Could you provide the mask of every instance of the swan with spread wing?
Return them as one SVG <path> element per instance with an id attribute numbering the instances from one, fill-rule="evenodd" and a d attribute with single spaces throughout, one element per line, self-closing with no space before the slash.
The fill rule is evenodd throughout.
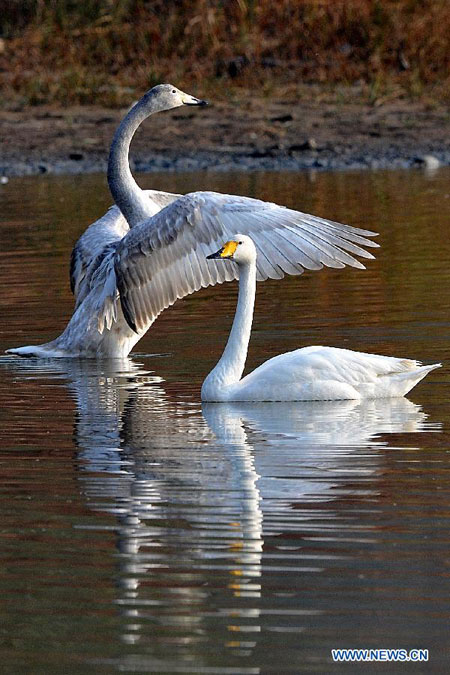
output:
<path id="1" fill-rule="evenodd" d="M 96 357 L 125 358 L 162 311 L 177 300 L 204 287 L 238 278 L 238 268 L 205 259 L 238 230 L 252 237 L 258 253 L 257 280 L 280 279 L 286 274 L 300 275 L 305 269 L 317 270 L 325 266 L 340 268 L 347 266 L 365 268 L 358 258 L 374 258 L 365 248 L 377 246 L 370 238 L 373 232 L 344 225 L 256 199 L 212 192 L 196 192 L 184 195 L 141 189 L 132 177 L 128 159 L 130 143 L 137 128 L 149 115 L 184 105 L 202 106 L 205 102 L 164 83 L 151 89 L 133 106 L 119 126 L 112 142 L 108 165 L 108 181 L 115 203 L 104 216 L 87 228 L 74 247 L 71 258 L 71 286 L 75 296 L 75 310 L 63 333 L 50 343 L 9 349 L 9 353 L 25 356 L 50 357 Z"/>

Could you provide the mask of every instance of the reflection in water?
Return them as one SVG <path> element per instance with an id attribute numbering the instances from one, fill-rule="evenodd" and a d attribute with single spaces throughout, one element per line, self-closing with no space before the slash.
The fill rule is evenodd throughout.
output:
<path id="1" fill-rule="evenodd" d="M 192 409 L 172 404 L 156 377 L 138 371 L 134 363 L 129 361 L 129 375 L 123 363 L 118 374 L 113 367 L 103 366 L 96 391 L 92 375 L 88 387 L 81 363 L 71 375 L 78 402 L 76 438 L 78 447 L 83 491 L 91 508 L 109 512 L 117 517 L 117 548 L 120 554 L 117 603 L 125 620 L 122 636 L 124 643 L 136 643 L 149 620 L 159 621 L 162 611 L 164 627 L 183 631 L 185 649 L 203 622 L 205 587 L 211 569 L 218 570 L 230 596 L 258 597 L 262 542 L 262 517 L 251 448 L 247 443 L 241 426 L 231 419 L 232 435 L 223 445 L 223 455 L 209 453 L 208 444 L 214 441 L 214 433 L 199 413 L 198 405 Z M 149 592 L 157 571 L 165 570 L 166 582 L 158 581 L 154 591 Z M 120 408 L 121 413 L 114 429 L 112 420 Z"/>
<path id="2" fill-rule="evenodd" d="M 264 597 L 263 579 L 276 569 L 266 538 L 297 530 L 304 532 L 325 503 L 339 502 L 355 495 L 355 473 L 372 478 L 366 494 L 376 494 L 381 457 L 375 450 L 385 445 L 379 434 L 417 432 L 431 428 L 421 408 L 406 399 L 295 403 L 226 403 L 192 404 L 173 402 L 163 388 L 161 379 L 130 359 L 113 362 L 65 361 L 15 364 L 25 376 L 67 377 L 77 404 L 75 435 L 79 476 L 86 505 L 92 510 L 114 516 L 118 557 L 116 603 L 122 618 L 121 643 L 145 647 L 145 655 L 119 656 L 120 667 L 157 670 L 193 658 L 197 669 L 208 664 L 206 643 L 218 642 L 214 648 L 240 658 L 261 649 L 270 584 Z M 336 555 L 331 550 L 324 555 L 301 555 L 296 568 L 300 575 L 320 574 Z M 322 607 L 313 611 L 296 606 L 282 610 L 289 616 L 318 616 L 326 610 Z M 360 469 L 355 470 L 355 460 L 365 447 L 374 452 Z M 279 568 L 289 564 L 289 545 L 280 546 Z M 332 531 L 334 515 L 329 509 L 325 531 Z M 174 648 L 173 663 L 167 653 L 168 645 Z M 268 560 L 263 565 L 263 549 Z"/>
<path id="3" fill-rule="evenodd" d="M 296 500 L 309 495 L 322 499 L 333 499 L 333 490 L 339 481 L 338 476 L 352 468 L 354 461 L 352 450 L 380 444 L 374 439 L 381 434 L 418 432 L 426 427 L 426 416 L 418 406 L 403 398 L 356 401 L 340 401 L 316 402 L 203 404 L 203 413 L 209 425 L 220 434 L 220 430 L 228 426 L 248 429 L 245 436 L 256 439 L 259 447 L 255 457 L 256 470 L 259 476 L 258 484 L 267 507 L 269 499 L 276 501 L 279 510 L 281 502 L 291 507 L 290 499 Z M 301 478 L 293 481 L 287 470 L 292 463 L 293 457 L 295 462 L 302 462 Z M 379 469 L 375 454 L 373 465 L 367 471 L 375 476 Z M 338 480 L 333 482 L 332 475 Z"/>
<path id="4" fill-rule="evenodd" d="M 432 375 L 413 395 L 433 418 L 443 420 L 445 433 L 416 433 L 436 430 L 419 407 L 403 399 L 381 402 L 317 404 L 199 405 L 200 382 L 219 356 L 235 305 L 235 284 L 205 289 L 163 313 L 140 344 L 147 353 L 171 352 L 170 358 L 127 361 L 121 364 L 28 362 L 0 358 L 0 456 L 2 528 L 0 591 L 6 611 L 2 624 L 2 666 L 10 672 L 80 673 L 101 672 L 277 673 L 331 672 L 330 647 L 430 647 L 430 668 L 448 671 L 448 531 L 450 496 L 448 473 L 448 367 Z M 441 237 L 450 218 L 449 168 L 430 178 L 419 172 L 320 173 L 313 184 L 306 174 L 244 173 L 150 175 L 139 177 L 143 187 L 189 193 L 201 184 L 213 190 L 247 194 L 378 231 L 381 247 L 366 271 L 330 270 L 260 285 L 249 369 L 280 352 L 321 342 L 375 353 L 419 355 L 427 362 L 448 361 L 450 273 L 442 261 L 450 257 L 450 239 Z M 67 279 L 67 257 L 83 226 L 105 210 L 111 200 L 102 176 L 12 179 L 3 191 L 0 218 L 1 267 L 1 351 L 26 339 L 43 343 L 63 328 L 74 307 Z"/>

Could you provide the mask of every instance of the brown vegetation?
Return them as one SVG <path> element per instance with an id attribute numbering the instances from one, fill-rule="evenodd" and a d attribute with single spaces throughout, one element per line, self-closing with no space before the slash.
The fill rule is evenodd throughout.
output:
<path id="1" fill-rule="evenodd" d="M 3 93 L 2 107 L 18 107 L 31 104 L 55 103 L 64 105 L 93 102 L 110 106 L 127 104 L 136 95 L 158 82 L 170 81 L 186 89 L 193 88 L 205 95 L 219 83 L 224 95 L 243 88 L 257 88 L 268 95 L 282 87 L 293 92 L 306 85 L 313 92 L 328 90 L 334 97 L 348 95 L 373 102 L 382 97 L 410 96 L 444 100 L 450 98 L 450 2 L 446 0 L 258 0 L 86 0 L 79 2 L 68 0 L 0 0 L 0 82 Z"/>

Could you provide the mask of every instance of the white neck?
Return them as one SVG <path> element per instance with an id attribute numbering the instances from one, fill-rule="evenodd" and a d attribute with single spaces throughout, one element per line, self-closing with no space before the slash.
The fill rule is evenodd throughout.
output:
<path id="1" fill-rule="evenodd" d="M 144 96 L 129 112 L 118 127 L 113 139 L 110 151 L 108 165 L 108 184 L 115 202 L 122 212 L 131 228 L 154 214 L 151 202 L 142 189 L 138 186 L 131 173 L 129 165 L 129 150 L 131 141 L 139 125 L 149 116 L 160 109 Z"/>
<path id="2" fill-rule="evenodd" d="M 248 262 L 239 266 L 239 291 L 237 307 L 231 331 L 224 351 L 218 363 L 205 380 L 202 388 L 203 392 L 219 391 L 228 385 L 236 383 L 240 380 L 245 366 L 251 332 L 256 289 L 256 262 Z"/>

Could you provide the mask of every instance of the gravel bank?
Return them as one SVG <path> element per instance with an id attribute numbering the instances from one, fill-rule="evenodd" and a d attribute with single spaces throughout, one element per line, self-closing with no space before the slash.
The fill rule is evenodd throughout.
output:
<path id="1" fill-rule="evenodd" d="M 133 140 L 131 155 L 134 169 L 139 171 L 246 170 L 322 170 L 430 167 L 450 164 L 450 115 L 448 109 L 401 102 L 376 107 L 348 104 L 285 103 L 276 101 L 253 100 L 235 105 L 219 103 L 204 109 L 179 109 L 155 116 L 144 123 Z M 59 110 L 46 107 L 30 109 L 20 112 L 0 112 L 0 175 L 6 177 L 44 173 L 69 174 L 105 171 L 109 146 L 116 127 L 125 112 L 92 107 L 82 107 Z"/>

